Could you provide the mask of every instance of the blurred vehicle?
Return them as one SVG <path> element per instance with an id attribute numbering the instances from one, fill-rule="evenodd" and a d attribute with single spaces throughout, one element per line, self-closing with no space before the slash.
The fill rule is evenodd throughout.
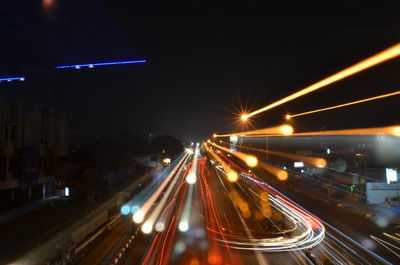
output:
<path id="1" fill-rule="evenodd" d="M 385 200 L 385 205 L 389 206 L 387 207 L 399 208 L 400 210 L 400 196 L 392 196 L 390 197 L 386 197 Z"/>

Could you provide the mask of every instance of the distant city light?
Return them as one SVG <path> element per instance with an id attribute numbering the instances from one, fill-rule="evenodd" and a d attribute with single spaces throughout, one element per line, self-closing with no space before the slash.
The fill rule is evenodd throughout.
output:
<path id="1" fill-rule="evenodd" d="M 133 60 L 129 61 L 123 61 L 111 62 L 99 63 L 81 64 L 69 65 L 57 66 L 53 68 L 58 69 L 72 68 L 79 69 L 83 67 L 93 68 L 96 66 L 103 66 L 114 65 L 129 64 L 144 63 L 147 61 L 145 60 Z"/>
<path id="2" fill-rule="evenodd" d="M 69 189 L 69 187 L 65 187 L 65 195 L 67 198 L 70 194 Z"/>
<path id="3" fill-rule="evenodd" d="M 21 81 L 25 81 L 25 77 L 10 77 L 6 78 L 0 78 L 0 82 L 4 81 L 8 81 L 9 82 L 18 80 Z"/>
<path id="4" fill-rule="evenodd" d="M 170 164 L 171 163 L 171 159 L 169 158 L 164 158 L 163 161 L 165 164 Z"/>

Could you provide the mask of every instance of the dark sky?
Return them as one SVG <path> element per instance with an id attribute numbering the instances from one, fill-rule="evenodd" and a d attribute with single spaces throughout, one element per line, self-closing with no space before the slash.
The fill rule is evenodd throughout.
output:
<path id="1" fill-rule="evenodd" d="M 52 6 L 44 8 L 39 1 L 1 1 L 1 19 L 2 49 L 1 74 L 28 76 L 24 84 L 0 84 L 3 92 L 16 96 L 34 97 L 45 102 L 49 99 L 56 108 L 66 113 L 74 129 L 97 128 L 124 130 L 152 131 L 159 134 L 168 133 L 186 140 L 202 139 L 215 132 L 229 132 L 234 130 L 234 112 L 242 106 L 252 110 L 268 104 L 359 61 L 400 41 L 400 4 L 388 1 L 345 3 L 322 1 L 312 3 L 283 1 L 270 5 L 245 1 L 240 3 L 202 2 L 197 4 L 148 1 L 64 1 L 54 0 Z M 396 59 L 260 115 L 254 121 L 255 127 L 264 127 L 281 123 L 285 112 L 295 113 L 400 90 L 400 60 Z M 321 126 L 331 129 L 390 125 L 399 122 L 399 97 L 333 111 L 296 119 L 297 130 L 317 129 Z M 56 65 L 142 58 L 149 60 L 147 64 L 89 69 L 55 71 L 50 68 Z M 49 98 L 47 90 L 50 86 L 53 90 Z"/>

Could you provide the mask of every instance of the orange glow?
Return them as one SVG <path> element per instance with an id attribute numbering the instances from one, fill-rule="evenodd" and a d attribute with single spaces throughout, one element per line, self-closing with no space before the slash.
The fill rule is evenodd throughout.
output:
<path id="1" fill-rule="evenodd" d="M 241 119 L 244 121 L 246 121 L 248 118 L 249 117 L 245 114 L 241 116 Z"/>
<path id="2" fill-rule="evenodd" d="M 221 264 L 222 260 L 221 262 L 221 257 L 219 255 L 215 254 L 209 254 L 208 257 L 207 262 L 208 260 L 208 263 L 212 265 L 217 264 Z"/>
<path id="3" fill-rule="evenodd" d="M 246 164 L 251 167 L 253 167 L 257 166 L 258 163 L 258 159 L 256 157 L 252 156 L 249 155 L 246 159 Z"/>
<path id="4" fill-rule="evenodd" d="M 292 126 L 288 125 L 282 125 L 280 128 L 281 135 L 282 134 L 287 136 L 293 134 L 294 130 Z"/>
<path id="5" fill-rule="evenodd" d="M 46 8 L 50 8 L 53 4 L 53 0 L 43 0 L 42 2 L 44 7 Z"/>
<path id="6" fill-rule="evenodd" d="M 287 102 L 317 90 L 328 85 L 360 72 L 374 66 L 386 61 L 394 58 L 400 55 L 400 43 L 399 43 L 379 53 L 360 62 L 324 79 L 288 96 L 273 103 L 262 108 L 245 115 L 243 117 L 247 118 L 276 107 Z"/>
<path id="7" fill-rule="evenodd" d="M 390 126 L 386 127 L 367 128 L 355 129 L 333 130 L 296 133 L 292 133 L 291 137 L 302 136 L 322 136 L 320 135 L 331 136 L 360 135 L 388 135 L 393 136 L 400 137 L 400 126 Z M 263 129 L 257 130 L 246 132 L 246 134 L 241 134 L 240 137 L 258 137 L 262 136 L 275 137 L 283 137 L 279 134 L 275 134 L 263 133 Z M 221 135 L 219 137 L 229 136 L 229 134 L 225 136 Z"/>
<path id="8" fill-rule="evenodd" d="M 393 135 L 399 137 L 400 137 L 400 126 L 396 126 L 398 127 L 394 127 L 393 130 Z"/>
<path id="9" fill-rule="evenodd" d="M 398 95 L 400 94 L 400 90 L 396 92 L 390 93 L 382 95 L 369 98 L 355 101 L 338 105 L 320 109 L 314 110 L 296 114 L 291 115 L 286 115 L 286 119 L 288 119 L 287 117 L 289 116 L 289 118 L 301 116 L 315 113 L 330 110 L 344 107 L 361 103 L 375 100 L 379 99 L 393 96 Z"/>
<path id="10" fill-rule="evenodd" d="M 319 136 L 323 135 L 327 136 L 332 135 L 338 136 L 351 135 L 389 135 L 393 136 L 400 137 L 400 126 L 390 126 L 386 127 L 369 128 L 357 129 L 352 129 L 338 130 L 318 131 L 314 132 L 296 133 L 291 136 Z"/>
<path id="11" fill-rule="evenodd" d="M 227 177 L 230 182 L 236 182 L 238 179 L 238 175 L 235 171 L 231 170 L 227 172 Z"/>
<path id="12" fill-rule="evenodd" d="M 199 260 L 196 258 L 194 258 L 190 261 L 190 265 L 200 265 Z"/>
<path id="13" fill-rule="evenodd" d="M 237 157 L 247 164 L 249 167 L 253 167 L 257 166 L 258 162 L 258 159 L 254 156 L 250 155 L 237 151 L 232 151 L 229 149 L 225 147 L 223 147 L 211 142 L 210 144 L 224 151 L 236 156 Z"/>
<path id="14" fill-rule="evenodd" d="M 288 158 L 294 160 L 302 161 L 313 166 L 321 168 L 325 167 L 327 164 L 326 160 L 322 158 L 316 157 L 311 157 L 295 154 L 294 154 L 283 152 L 268 150 L 261 149 L 252 147 L 242 146 L 238 147 L 250 150 L 251 150 L 264 152 L 269 154 Z"/>
<path id="15" fill-rule="evenodd" d="M 259 163 L 260 167 L 274 175 L 281 181 L 285 181 L 288 177 L 289 176 L 287 171 L 270 165 L 266 163 L 260 162 Z"/>
<path id="16" fill-rule="evenodd" d="M 294 130 L 292 126 L 287 124 L 283 124 L 283 125 L 272 127 L 265 128 L 261 129 L 251 130 L 253 131 L 247 131 L 236 133 L 220 135 L 216 135 L 216 137 L 220 137 L 239 136 L 258 135 L 276 135 L 278 134 L 289 135 L 293 134 Z"/>
<path id="17" fill-rule="evenodd" d="M 231 169 L 229 165 L 214 153 L 211 149 L 206 146 L 206 150 L 212 155 L 214 159 L 218 161 L 221 165 L 226 173 L 228 181 L 232 182 L 236 182 L 238 179 L 238 174 L 232 169 Z"/>
<path id="18" fill-rule="evenodd" d="M 286 120 L 287 120 L 291 119 L 291 115 L 288 114 L 285 116 Z"/>

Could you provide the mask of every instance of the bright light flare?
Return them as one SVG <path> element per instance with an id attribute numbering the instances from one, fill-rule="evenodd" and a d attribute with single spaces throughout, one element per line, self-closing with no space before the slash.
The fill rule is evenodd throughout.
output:
<path id="1" fill-rule="evenodd" d="M 282 134 L 286 136 L 292 135 L 294 131 L 293 127 L 289 125 L 285 124 L 284 126 L 283 124 L 280 128 L 281 135 Z"/>
<path id="2" fill-rule="evenodd" d="M 399 56 L 400 54 L 400 43 L 399 43 L 379 53 L 360 62 L 341 71 L 307 87 L 292 94 L 269 105 L 245 115 L 247 118 L 276 107 L 287 102 L 317 90 L 321 88 L 343 79 L 381 63 Z"/>
<path id="3" fill-rule="evenodd" d="M 258 163 L 258 159 L 256 157 L 249 155 L 246 159 L 245 161 L 248 166 L 251 167 L 256 167 Z"/>
<path id="4" fill-rule="evenodd" d="M 184 221 L 180 222 L 178 227 L 181 232 L 185 232 L 188 231 L 189 227 L 189 226 L 188 222 Z"/>
<path id="5" fill-rule="evenodd" d="M 192 173 L 192 172 L 188 174 L 186 178 L 186 180 L 188 184 L 192 184 L 196 183 L 196 177 L 195 173 Z"/>
<path id="6" fill-rule="evenodd" d="M 227 174 L 228 181 L 232 182 L 236 182 L 238 179 L 238 175 L 235 171 L 231 170 L 232 171 L 228 171 Z"/>
<path id="7" fill-rule="evenodd" d="M 145 216 L 143 212 L 140 210 L 138 210 L 133 216 L 133 221 L 138 224 L 142 223 L 144 219 L 144 215 Z"/>
<path id="8" fill-rule="evenodd" d="M 393 129 L 393 133 L 391 133 L 395 136 L 400 137 L 400 126 L 395 127 Z"/>
<path id="9" fill-rule="evenodd" d="M 241 115 L 241 120 L 243 121 L 247 121 L 248 119 L 248 115 L 247 115 L 243 114 L 245 115 Z"/>
<path id="10" fill-rule="evenodd" d="M 150 222 L 146 222 L 142 225 L 142 229 L 141 227 L 143 233 L 146 234 L 150 234 L 152 232 L 153 228 L 151 223 Z"/>

